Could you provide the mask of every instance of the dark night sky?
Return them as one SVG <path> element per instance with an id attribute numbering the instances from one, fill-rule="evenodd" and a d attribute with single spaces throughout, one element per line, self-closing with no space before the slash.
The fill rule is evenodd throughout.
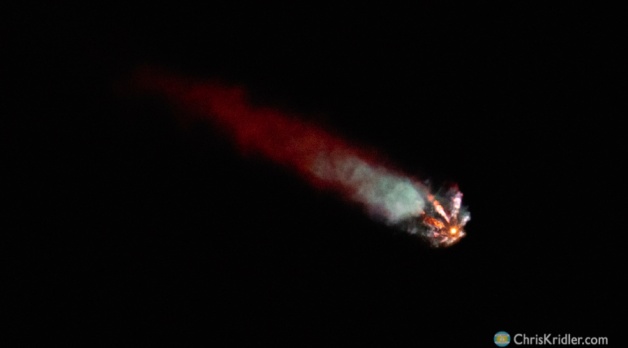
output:
<path id="1" fill-rule="evenodd" d="M 69 5 L 49 5 L 11 12 L 2 25 L 3 49 L 9 61 L 0 68 L 8 91 L 2 96 L 8 109 L 2 121 L 5 221 L 2 263 L 12 325 L 4 329 L 23 340 L 27 337 L 59 343 L 80 341 L 102 346 L 134 346 L 169 340 L 212 344 L 267 343 L 370 343 L 416 346 L 489 346 L 496 331 L 604 336 L 619 344 L 618 324 L 613 318 L 626 303 L 619 285 L 626 265 L 617 250 L 626 228 L 618 222 L 625 206 L 618 204 L 626 187 L 623 168 L 627 153 L 619 123 L 620 65 L 617 21 L 591 9 L 533 8 L 522 5 L 457 6 L 430 3 L 404 8 L 294 4 L 290 6 L 185 5 L 77 8 Z M 380 151 L 401 168 L 437 182 L 458 181 L 472 215 L 466 239 L 452 248 L 434 251 L 418 240 L 371 221 L 361 210 L 328 193 L 315 191 L 290 172 L 256 157 L 242 157 L 216 129 L 204 124 L 177 122 L 177 112 L 161 99 L 123 91 L 124 80 L 137 68 L 148 64 L 198 78 L 217 78 L 247 86 L 256 102 L 294 112 Z"/>

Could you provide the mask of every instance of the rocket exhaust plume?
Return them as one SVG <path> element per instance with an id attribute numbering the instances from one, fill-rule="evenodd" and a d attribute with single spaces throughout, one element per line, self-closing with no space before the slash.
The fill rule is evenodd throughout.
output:
<path id="1" fill-rule="evenodd" d="M 393 227 L 424 238 L 434 247 L 449 246 L 457 242 L 465 235 L 464 227 L 471 215 L 461 203 L 462 195 L 457 186 L 431 193 L 429 187 L 414 178 L 394 169 L 386 167 L 371 153 L 318 126 L 272 108 L 254 106 L 248 100 L 243 88 L 224 85 L 218 82 L 203 82 L 154 71 L 143 71 L 136 79 L 141 89 L 151 91 L 163 96 L 189 114 L 215 123 L 227 132 L 240 149 L 248 153 L 255 153 L 272 161 L 292 169 L 313 186 L 338 193 L 348 200 L 362 205 L 372 218 Z"/>

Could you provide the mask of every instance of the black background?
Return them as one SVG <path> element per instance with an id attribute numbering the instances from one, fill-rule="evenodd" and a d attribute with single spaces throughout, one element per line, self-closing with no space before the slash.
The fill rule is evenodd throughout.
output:
<path id="1" fill-rule="evenodd" d="M 594 9 L 495 4 L 467 5 L 427 2 L 400 7 L 380 5 L 335 6 L 300 2 L 290 5 L 157 5 L 115 6 L 33 5 L 28 10 L 10 11 L 2 25 L 5 81 L 3 131 L 3 191 L 5 222 L 2 261 L 11 324 L 0 341 L 42 339 L 51 343 L 84 343 L 107 346 L 145 346 L 171 341 L 175 344 L 305 343 L 428 346 L 490 346 L 494 332 L 610 336 L 611 343 L 621 344 L 616 317 L 625 304 L 618 282 L 626 276 L 619 246 L 626 228 L 622 226 L 626 149 L 617 99 L 621 93 L 620 22 Z M 332 194 L 313 190 L 290 171 L 256 157 L 241 157 L 226 137 L 210 125 L 177 122 L 177 111 L 161 100 L 119 88 L 135 69 L 148 65 L 199 78 L 218 78 L 248 87 L 255 102 L 295 112 L 385 154 L 396 165 L 433 182 L 458 181 L 472 215 L 467 237 L 455 247 L 434 251 L 420 241 L 373 222 L 362 211 Z"/>

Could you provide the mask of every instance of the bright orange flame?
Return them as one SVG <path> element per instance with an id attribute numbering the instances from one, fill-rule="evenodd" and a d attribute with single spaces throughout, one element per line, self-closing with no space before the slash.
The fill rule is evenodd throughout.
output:
<path id="1" fill-rule="evenodd" d="M 450 232 L 453 236 L 454 235 L 457 233 L 457 229 L 455 228 L 451 228 Z"/>

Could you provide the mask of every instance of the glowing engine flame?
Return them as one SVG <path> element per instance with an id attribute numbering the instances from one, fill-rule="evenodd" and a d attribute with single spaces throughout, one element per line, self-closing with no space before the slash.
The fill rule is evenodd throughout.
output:
<path id="1" fill-rule="evenodd" d="M 433 247 L 449 246 L 457 242 L 466 235 L 463 228 L 470 219 L 470 215 L 466 210 L 461 208 L 462 194 L 457 188 L 453 187 L 441 197 L 448 202 L 449 213 L 447 213 L 439 201 L 433 195 L 428 195 L 428 200 L 431 204 L 427 206 L 419 218 L 410 222 L 409 232 L 419 234 L 428 240 Z"/>

